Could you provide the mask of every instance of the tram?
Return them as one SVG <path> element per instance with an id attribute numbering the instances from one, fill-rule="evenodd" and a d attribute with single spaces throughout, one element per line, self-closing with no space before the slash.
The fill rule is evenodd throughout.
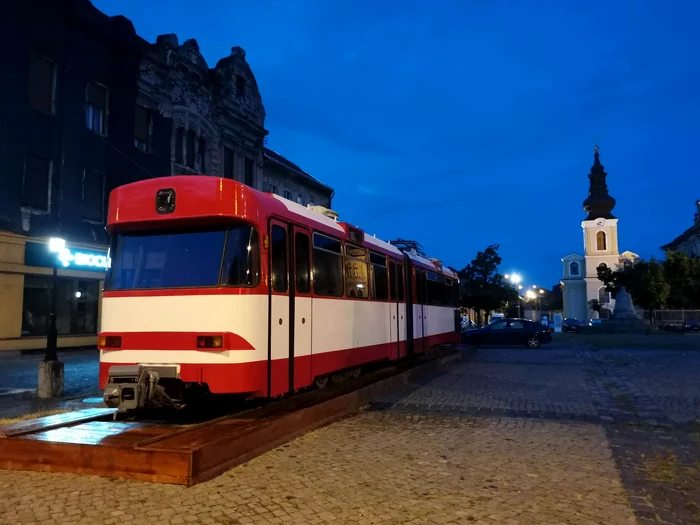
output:
<path id="1" fill-rule="evenodd" d="M 106 404 L 123 412 L 150 406 L 182 406 L 193 393 L 240 394 L 249 397 L 277 397 L 311 387 L 324 388 L 335 373 L 359 376 L 363 365 L 379 361 L 394 361 L 459 341 L 458 276 L 437 261 L 382 240 L 342 221 L 328 208 L 302 206 L 274 194 L 263 193 L 233 180 L 204 176 L 172 176 L 135 182 L 117 188 L 110 193 L 107 230 L 112 238 L 101 308 L 100 357 L 100 383 Z"/>

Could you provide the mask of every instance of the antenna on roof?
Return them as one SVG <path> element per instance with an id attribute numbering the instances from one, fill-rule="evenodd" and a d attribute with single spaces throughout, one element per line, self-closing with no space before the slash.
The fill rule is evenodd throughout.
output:
<path id="1" fill-rule="evenodd" d="M 400 238 L 390 242 L 390 244 L 395 246 L 403 252 L 411 252 L 422 257 L 426 258 L 425 253 L 421 245 L 416 241 L 400 239 Z"/>

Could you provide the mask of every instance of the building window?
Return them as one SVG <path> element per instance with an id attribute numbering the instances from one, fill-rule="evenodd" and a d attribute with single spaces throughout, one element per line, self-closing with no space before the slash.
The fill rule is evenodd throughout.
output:
<path id="1" fill-rule="evenodd" d="M 175 163 L 182 165 L 183 163 L 183 148 L 184 132 L 184 128 L 180 127 L 176 129 L 175 136 Z"/>
<path id="2" fill-rule="evenodd" d="M 277 194 L 279 194 L 279 191 L 277 186 L 270 184 L 270 193 Z"/>
<path id="3" fill-rule="evenodd" d="M 223 173 L 224 177 L 230 179 L 234 179 L 234 152 L 230 148 L 224 147 L 224 156 L 223 167 L 224 165 Z"/>
<path id="4" fill-rule="evenodd" d="M 610 303 L 610 292 L 606 291 L 605 287 L 601 287 L 598 292 L 598 300 L 601 304 L 605 305 Z"/>
<path id="5" fill-rule="evenodd" d="M 83 212 L 83 217 L 87 220 L 102 223 L 104 220 L 104 195 L 105 177 L 103 173 L 93 170 L 85 170 L 83 176 L 82 202 Z"/>
<path id="6" fill-rule="evenodd" d="M 342 297 L 344 285 L 343 275 L 344 273 L 341 241 L 318 233 L 313 233 L 313 285 L 315 294 L 321 296 Z"/>
<path id="7" fill-rule="evenodd" d="M 56 285 L 57 300 L 56 319 L 58 335 L 85 334 L 97 334 L 97 324 L 99 288 L 97 280 L 85 280 L 58 278 Z M 25 275 L 24 282 L 24 289 L 22 331 L 22 336 L 43 336 L 47 334 L 50 299 L 52 288 L 52 277 L 40 275 Z"/>
<path id="8" fill-rule="evenodd" d="M 144 152 L 149 152 L 151 148 L 152 124 L 151 111 L 143 106 L 135 105 L 134 130 L 134 144 L 137 149 Z"/>
<path id="9" fill-rule="evenodd" d="M 34 109 L 45 113 L 54 114 L 55 76 L 56 69 L 54 62 L 46 58 L 36 54 L 31 54 L 30 59 L 29 90 L 28 90 L 30 106 Z"/>
<path id="10" fill-rule="evenodd" d="M 22 205 L 37 211 L 48 212 L 50 203 L 51 178 L 52 172 L 52 161 L 46 157 L 31 153 L 26 156 L 23 179 L 22 190 Z"/>
<path id="11" fill-rule="evenodd" d="M 245 98 L 246 82 L 245 78 L 241 75 L 236 75 L 236 98 L 241 99 Z"/>
<path id="12" fill-rule="evenodd" d="M 254 187 L 254 170 L 253 161 L 250 157 L 245 157 L 244 164 L 244 183 L 249 186 Z"/>
<path id="13" fill-rule="evenodd" d="M 196 132 L 191 129 L 187 131 L 186 146 L 186 166 L 190 168 L 194 169 L 195 163 L 195 154 Z"/>
<path id="14" fill-rule="evenodd" d="M 88 82 L 86 93 L 86 126 L 92 131 L 101 135 L 107 135 L 107 109 L 108 93 L 107 88 L 99 84 L 92 82 Z"/>
<path id="15" fill-rule="evenodd" d="M 204 173 L 206 170 L 206 166 L 205 162 L 206 156 L 206 140 L 200 136 L 198 144 L 197 157 L 197 166 L 200 173 Z"/>
<path id="16" fill-rule="evenodd" d="M 575 262 L 571 262 L 569 266 L 570 274 L 572 276 L 579 276 L 580 274 L 580 268 L 579 263 Z"/>
<path id="17" fill-rule="evenodd" d="M 600 231 L 596 233 L 596 242 L 597 250 L 600 251 L 606 251 L 607 249 L 607 244 L 606 233 L 602 231 Z"/>
<path id="18" fill-rule="evenodd" d="M 292 195 L 293 194 L 289 191 L 285 190 L 284 193 L 284 198 L 289 200 L 293 200 Z"/>

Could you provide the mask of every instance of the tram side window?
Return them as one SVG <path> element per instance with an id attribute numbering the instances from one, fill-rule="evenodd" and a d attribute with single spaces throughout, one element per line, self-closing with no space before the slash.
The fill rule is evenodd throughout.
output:
<path id="1" fill-rule="evenodd" d="M 286 231 L 282 226 L 273 225 L 271 232 L 271 270 L 272 290 L 276 292 L 286 292 L 288 288 L 287 257 L 287 236 Z"/>
<path id="2" fill-rule="evenodd" d="M 427 304 L 432 305 L 439 305 L 439 300 L 440 292 L 436 274 L 433 272 L 427 271 Z"/>
<path id="3" fill-rule="evenodd" d="M 397 271 L 396 275 L 397 277 L 398 297 L 398 301 L 402 303 L 405 299 L 404 290 L 404 279 L 403 264 L 400 263 L 396 265 Z"/>
<path id="4" fill-rule="evenodd" d="M 425 271 L 418 269 L 416 269 L 415 277 L 416 281 L 416 304 L 425 304 Z"/>
<path id="5" fill-rule="evenodd" d="M 366 260 L 367 250 L 362 247 L 346 243 L 345 246 L 345 287 L 347 297 L 356 298 L 368 298 L 368 269 Z"/>
<path id="6" fill-rule="evenodd" d="M 453 306 L 453 283 L 452 279 L 445 277 L 444 298 L 443 305 L 448 306 Z"/>
<path id="7" fill-rule="evenodd" d="M 259 282 L 259 255 L 258 232 L 254 227 L 245 225 L 230 227 L 226 237 L 226 244 L 222 277 L 222 284 L 232 286 L 256 286 Z"/>
<path id="8" fill-rule="evenodd" d="M 372 298 L 379 300 L 388 300 L 388 273 L 386 261 L 386 256 L 374 252 L 370 252 L 370 259 L 372 275 Z"/>
<path id="9" fill-rule="evenodd" d="M 342 297 L 344 285 L 343 274 L 343 262 L 341 241 L 318 233 L 313 233 L 313 274 L 314 278 L 313 286 L 315 294 L 321 296 Z"/>
<path id="10" fill-rule="evenodd" d="M 297 232 L 295 235 L 295 267 L 296 289 L 297 293 L 306 294 L 310 293 L 310 264 L 309 241 L 308 234 Z"/>
<path id="11" fill-rule="evenodd" d="M 394 261 L 390 261 L 389 265 L 390 289 L 390 297 L 392 301 L 397 301 L 397 290 L 396 285 L 397 281 L 396 276 L 396 265 Z"/>

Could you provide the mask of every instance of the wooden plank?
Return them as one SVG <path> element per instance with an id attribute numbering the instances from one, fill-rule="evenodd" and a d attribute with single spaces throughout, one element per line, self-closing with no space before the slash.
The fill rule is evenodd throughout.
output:
<path id="1" fill-rule="evenodd" d="M 37 418 L 10 424 L 0 427 L 0 439 L 18 436 L 84 422 L 112 417 L 117 410 L 112 408 L 89 408 L 87 409 L 79 410 Z"/>
<path id="2" fill-rule="evenodd" d="M 191 454 L 178 452 L 165 453 L 161 452 L 140 451 L 127 448 L 115 448 L 103 446 L 57 443 L 27 439 L 14 439 L 0 440 L 0 468 L 11 470 L 23 470 L 47 472 L 66 472 L 80 474 L 95 475 L 112 478 L 123 478 L 162 483 L 189 485 L 191 481 Z"/>

